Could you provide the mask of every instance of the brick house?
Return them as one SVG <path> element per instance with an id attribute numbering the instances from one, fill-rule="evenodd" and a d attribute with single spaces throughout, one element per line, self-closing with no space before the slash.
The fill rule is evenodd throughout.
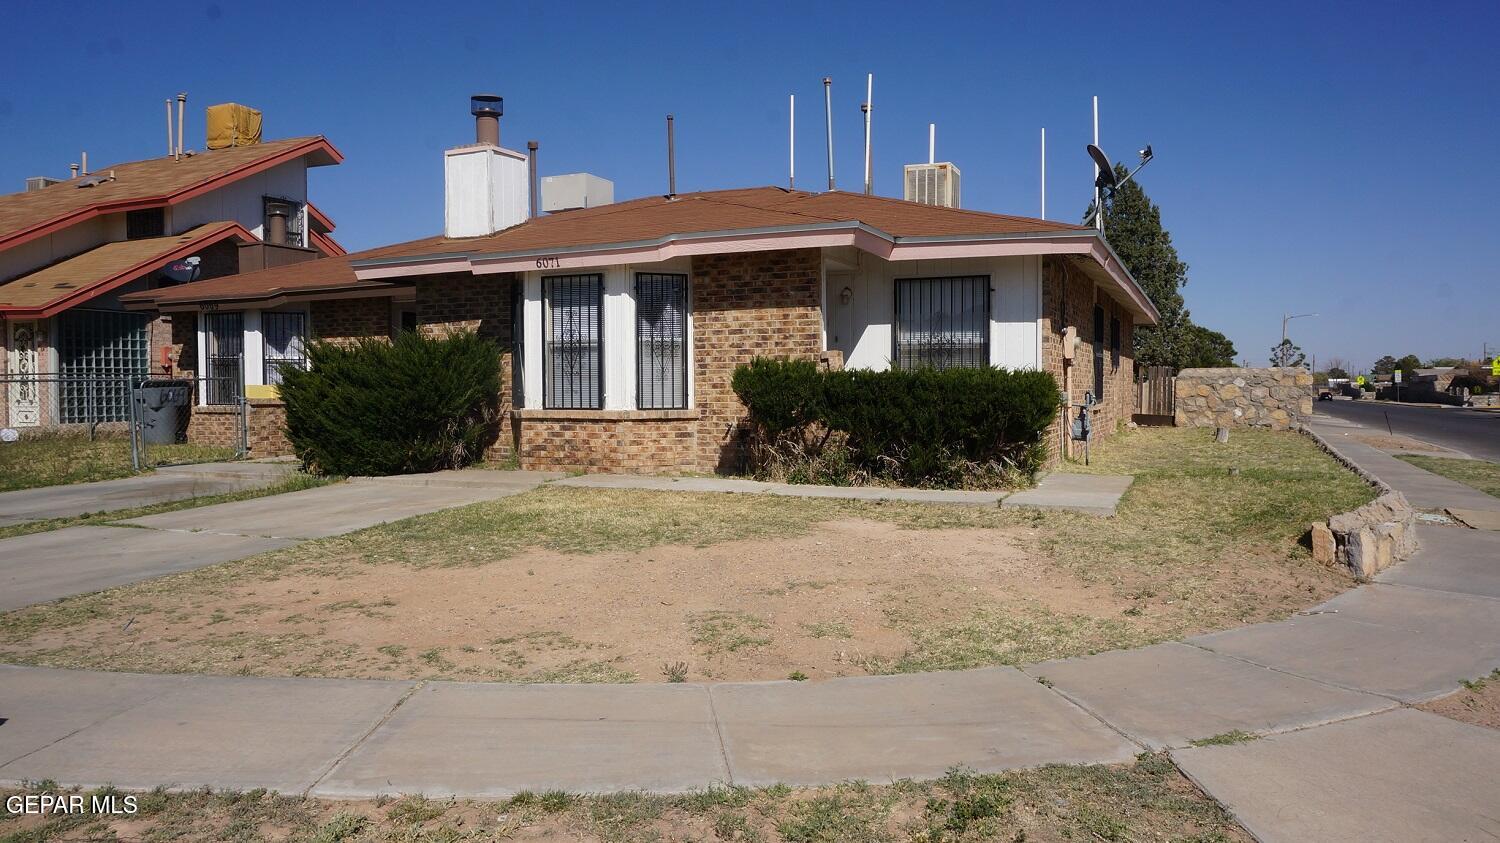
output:
<path id="1" fill-rule="evenodd" d="M 75 165 L 71 178 L 28 178 L 26 191 L 0 196 L 0 427 L 30 428 L 127 419 L 130 380 L 165 369 L 161 351 L 171 345 L 172 326 L 149 310 L 127 309 L 121 300 L 129 294 L 281 264 L 344 254 L 330 234 L 334 223 L 308 202 L 308 168 L 339 164 L 341 154 L 320 136 L 261 141 L 257 112 L 228 104 L 208 108 L 209 115 L 254 113 L 258 130 L 207 150 L 115 164 L 93 171 Z"/>
<path id="2" fill-rule="evenodd" d="M 282 410 L 274 395 L 274 368 L 298 361 L 269 353 L 265 336 L 294 322 L 307 338 L 343 342 L 413 329 L 436 336 L 461 328 L 493 338 L 503 350 L 502 434 L 491 452 L 530 467 L 633 472 L 734 471 L 740 464 L 744 410 L 729 386 L 734 367 L 760 356 L 799 358 L 852 367 L 991 365 L 1050 370 L 1079 403 L 1087 391 L 1102 398 L 1095 410 L 1096 432 L 1105 436 L 1133 411 L 1131 331 L 1158 318 L 1148 299 L 1096 230 L 1059 222 L 970 211 L 842 192 L 811 193 L 768 187 L 658 196 L 528 218 L 526 158 L 481 135 L 482 142 L 447 152 L 445 235 L 128 297 L 133 306 L 158 308 L 172 318 L 184 361 L 241 372 L 250 406 L 252 450 L 258 454 L 283 452 Z M 230 429 L 224 407 L 204 401 L 193 415 L 192 435 L 210 440 Z M 240 349 L 237 360 L 205 355 L 205 346 Z M 1054 453 L 1062 440 L 1060 426 L 1049 434 Z"/>

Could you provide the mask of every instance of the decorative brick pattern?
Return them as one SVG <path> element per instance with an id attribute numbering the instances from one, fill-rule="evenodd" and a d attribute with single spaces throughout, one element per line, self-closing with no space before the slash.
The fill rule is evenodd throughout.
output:
<path id="1" fill-rule="evenodd" d="M 1134 363 L 1132 349 L 1134 324 L 1132 314 L 1065 257 L 1045 257 L 1043 267 L 1042 357 L 1044 369 L 1052 373 L 1060 385 L 1067 384 L 1070 389 L 1070 404 L 1082 403 L 1085 393 L 1094 389 L 1093 309 L 1096 303 L 1102 306 L 1105 318 L 1104 355 L 1105 367 L 1104 396 L 1091 412 L 1094 435 L 1098 439 L 1111 435 L 1120 424 L 1130 420 L 1135 408 Z M 1079 339 L 1071 365 L 1065 366 L 1063 351 L 1064 330 L 1070 326 L 1075 328 Z M 1049 429 L 1046 438 L 1051 454 L 1049 461 L 1053 466 L 1059 462 L 1060 420 Z M 1110 321 L 1113 317 L 1120 322 L 1120 350 L 1117 354 L 1110 349 Z"/>
<path id="2" fill-rule="evenodd" d="M 692 258 L 692 297 L 694 356 L 694 403 L 701 414 L 697 439 L 699 470 L 733 473 L 741 469 L 746 409 L 729 386 L 735 368 L 759 356 L 818 361 L 822 343 L 820 310 L 821 256 L 817 249 L 749 253 L 719 254 Z"/>

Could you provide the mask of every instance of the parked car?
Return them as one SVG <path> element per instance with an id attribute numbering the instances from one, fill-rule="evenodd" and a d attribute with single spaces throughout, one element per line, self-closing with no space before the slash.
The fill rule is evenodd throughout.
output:
<path id="1" fill-rule="evenodd" d="M 1318 400 L 1321 401 L 1333 401 L 1333 395 L 1331 391 L 1325 390 L 1319 391 Z"/>

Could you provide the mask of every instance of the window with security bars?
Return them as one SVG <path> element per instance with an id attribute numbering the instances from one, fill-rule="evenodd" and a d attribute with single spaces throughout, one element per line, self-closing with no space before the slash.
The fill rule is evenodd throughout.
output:
<path id="1" fill-rule="evenodd" d="M 687 276 L 680 274 L 639 273 L 635 281 L 637 361 L 637 403 L 639 409 L 679 409 L 687 407 Z"/>
<path id="2" fill-rule="evenodd" d="M 165 235 L 164 209 L 159 208 L 128 211 L 126 215 L 126 238 L 130 240 L 159 237 Z"/>
<path id="3" fill-rule="evenodd" d="M 1110 336 L 1110 347 L 1113 367 L 1119 368 L 1120 363 L 1120 358 L 1122 343 L 1122 328 L 1120 320 L 1116 317 L 1111 317 L 1109 326 Z"/>
<path id="4" fill-rule="evenodd" d="M 206 404 L 237 404 L 242 394 L 243 382 L 243 314 L 237 313 L 204 313 L 206 378 L 203 389 Z"/>
<path id="5" fill-rule="evenodd" d="M 306 366 L 306 318 L 303 312 L 263 312 L 262 316 L 263 356 L 263 376 L 265 385 L 279 385 L 282 381 L 282 369 L 289 366 L 301 368 Z"/>
<path id="6" fill-rule="evenodd" d="M 603 335 L 602 320 L 603 279 L 601 274 L 547 277 L 543 279 L 545 312 L 543 379 L 544 407 L 550 409 L 600 409 L 603 405 Z"/>
<path id="7" fill-rule="evenodd" d="M 897 368 L 910 369 L 930 366 L 937 369 L 982 367 L 989 364 L 990 289 L 988 275 L 951 277 L 900 279 L 896 281 L 895 321 L 893 359 Z"/>
<path id="8" fill-rule="evenodd" d="M 130 412 L 129 398 L 132 381 L 149 373 L 148 318 L 143 314 L 109 311 L 74 309 L 57 316 L 56 327 L 60 382 L 58 412 L 61 423 L 128 421 Z"/>

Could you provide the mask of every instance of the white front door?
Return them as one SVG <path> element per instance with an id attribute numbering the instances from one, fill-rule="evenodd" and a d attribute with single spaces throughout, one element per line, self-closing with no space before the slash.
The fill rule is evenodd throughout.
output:
<path id="1" fill-rule="evenodd" d="M 9 427 L 26 427 L 40 425 L 41 405 L 40 385 L 38 380 L 39 362 L 37 323 L 33 321 L 11 322 L 8 350 L 7 382 L 9 397 Z"/>

